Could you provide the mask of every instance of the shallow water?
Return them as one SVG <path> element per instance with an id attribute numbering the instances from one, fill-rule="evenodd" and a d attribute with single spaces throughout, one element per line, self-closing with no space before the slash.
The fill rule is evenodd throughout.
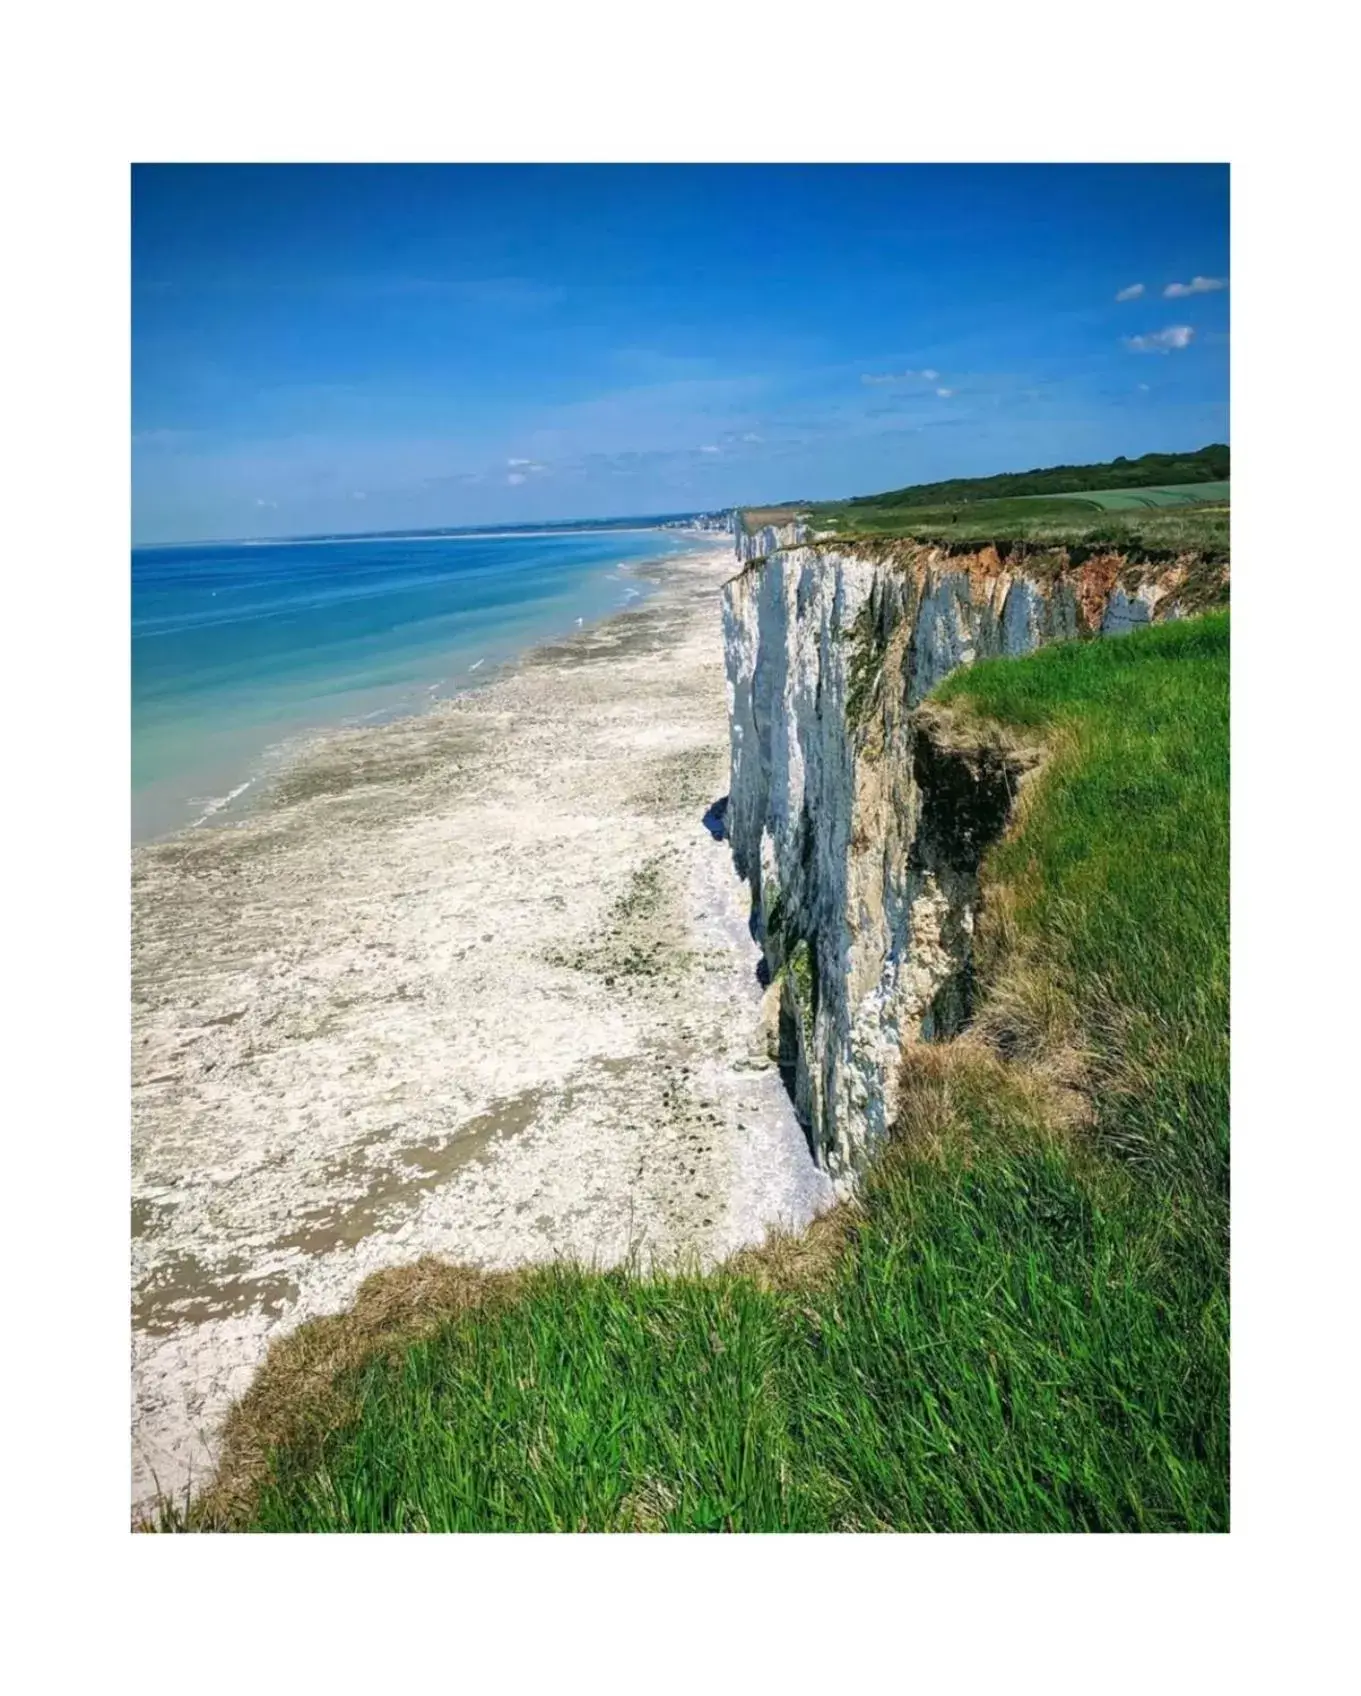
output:
<path id="1" fill-rule="evenodd" d="M 132 558 L 133 836 L 143 841 L 188 825 L 224 822 L 250 808 L 264 780 L 285 763 L 291 740 L 308 731 L 398 717 L 493 678 L 497 666 L 534 643 L 596 621 L 645 595 L 650 584 L 633 569 L 695 547 L 696 539 L 658 530 L 503 532 L 456 536 L 372 537 L 136 549 Z"/>

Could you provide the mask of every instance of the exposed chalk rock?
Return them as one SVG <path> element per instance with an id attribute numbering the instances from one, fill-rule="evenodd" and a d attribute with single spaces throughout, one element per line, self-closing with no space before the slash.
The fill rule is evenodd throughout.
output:
<path id="1" fill-rule="evenodd" d="M 775 525 L 767 525 L 750 532 L 746 529 L 739 515 L 735 521 L 735 539 L 737 556 L 743 563 L 761 559 L 781 549 L 797 546 L 809 538 L 809 526 L 799 519 Z"/>
<path id="2" fill-rule="evenodd" d="M 1035 757 L 923 700 L 954 669 L 984 657 L 1026 654 L 1048 642 L 1120 632 L 1194 611 L 1227 597 L 1228 568 L 1191 557 L 1133 564 L 1122 555 L 1054 550 L 1004 557 L 991 545 L 966 553 L 912 543 L 790 545 L 781 526 L 750 535 L 737 526 L 738 557 L 752 561 L 724 590 L 724 632 L 732 752 L 727 827 L 737 868 L 748 882 L 767 967 L 780 988 L 781 1060 L 816 1157 L 837 1178 L 849 1181 L 864 1152 L 892 1122 L 897 1058 L 905 1039 L 949 1035 L 966 1017 L 981 852 L 1004 826 L 1015 788 Z"/>

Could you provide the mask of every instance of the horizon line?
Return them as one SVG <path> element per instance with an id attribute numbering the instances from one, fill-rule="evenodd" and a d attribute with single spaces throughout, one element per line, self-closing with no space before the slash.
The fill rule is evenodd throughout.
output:
<path id="1" fill-rule="evenodd" d="M 316 543 L 363 540 L 435 540 L 495 534 L 555 534 L 587 528 L 655 528 L 676 520 L 722 516 L 740 509 L 735 505 L 653 513 L 570 519 L 554 519 L 514 524 L 491 524 L 413 528 L 408 530 L 388 528 L 353 532 L 311 532 L 257 536 L 179 538 L 155 541 L 131 541 L 132 550 L 163 547 L 228 546 L 249 544 Z"/>

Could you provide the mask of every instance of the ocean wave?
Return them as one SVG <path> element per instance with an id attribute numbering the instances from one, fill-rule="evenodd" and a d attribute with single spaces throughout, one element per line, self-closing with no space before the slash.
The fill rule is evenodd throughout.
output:
<path id="1" fill-rule="evenodd" d="M 197 828 L 236 799 L 248 789 L 254 781 L 253 776 L 230 791 L 226 795 L 210 799 L 203 812 L 193 822 L 192 828 Z"/>

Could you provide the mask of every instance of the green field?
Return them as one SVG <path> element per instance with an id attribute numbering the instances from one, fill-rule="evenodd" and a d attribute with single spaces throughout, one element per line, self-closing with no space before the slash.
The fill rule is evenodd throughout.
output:
<path id="1" fill-rule="evenodd" d="M 881 508 L 870 505 L 818 505 L 803 510 L 814 534 L 842 539 L 896 537 L 949 545 L 1022 542 L 1040 546 L 1107 547 L 1132 554 L 1195 552 L 1217 560 L 1229 557 L 1230 517 L 1227 485 L 1189 485 L 1198 497 L 1206 490 L 1224 491 L 1207 500 L 1158 500 L 1159 490 L 1094 492 L 1071 496 L 1023 496 L 934 507 Z"/>
<path id="2" fill-rule="evenodd" d="M 1121 457 L 1105 462 L 1035 468 L 1021 472 L 1007 472 L 984 477 L 954 478 L 855 498 L 844 504 L 880 507 L 926 507 L 1032 496 L 1070 495 L 1078 492 L 1193 485 L 1227 481 L 1230 475 L 1230 450 L 1226 444 L 1211 444 L 1197 451 L 1178 454 L 1149 453 L 1134 459 Z"/>
<path id="3" fill-rule="evenodd" d="M 932 543 L 1019 542 L 1045 546 L 1107 546 L 1136 554 L 1191 551 L 1226 559 L 1229 547 L 1230 456 L 1227 445 L 1213 444 L 1191 454 L 1153 454 L 1086 465 L 1058 466 L 978 478 L 958 478 L 842 500 L 753 509 L 742 516 L 750 529 L 802 516 L 815 533 L 847 537 L 904 537 Z"/>
<path id="4" fill-rule="evenodd" d="M 1063 498 L 1071 505 L 1088 505 L 1107 511 L 1146 509 L 1203 504 L 1228 503 L 1230 495 L 1230 481 L 1224 481 L 1142 488 L 1130 488 L 1083 492 Z M 1028 500 L 1052 500 L 1056 497 L 1033 496 L 1018 498 Z"/>
<path id="5" fill-rule="evenodd" d="M 902 1115 L 854 1213 L 846 1208 L 811 1234 L 704 1277 L 662 1278 L 558 1268 L 499 1281 L 468 1274 L 441 1321 L 410 1342 L 380 1277 L 361 1302 L 362 1320 L 318 1320 L 279 1345 L 229 1427 L 223 1486 L 165 1524 L 270 1530 L 1226 1530 L 1228 1523 L 1227 1109 L 1228 617 L 1223 613 L 956 672 L 940 692 L 957 705 L 1052 741 L 1055 752 L 1018 827 L 988 860 L 980 1022 L 972 1040 L 914 1047 L 905 1058 Z"/>

